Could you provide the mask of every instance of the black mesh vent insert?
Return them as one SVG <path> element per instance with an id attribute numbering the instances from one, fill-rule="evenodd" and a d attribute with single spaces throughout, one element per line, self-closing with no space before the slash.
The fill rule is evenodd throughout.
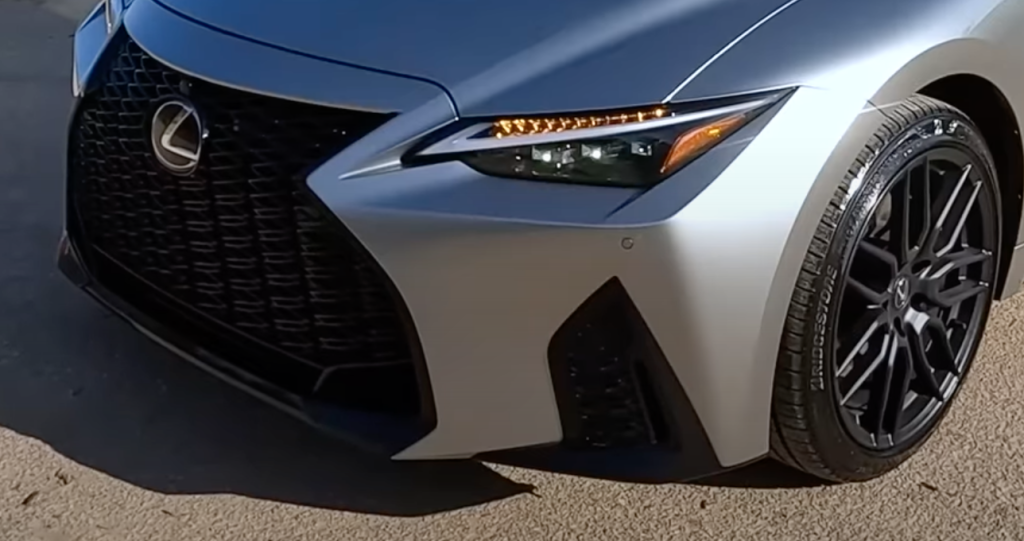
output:
<path id="1" fill-rule="evenodd" d="M 576 448 L 603 449 L 656 445 L 667 442 L 666 423 L 652 385 L 648 362 L 650 348 L 644 341 L 646 334 L 638 326 L 643 325 L 625 290 L 616 278 L 606 283 L 577 309 L 554 335 L 549 348 L 549 360 L 556 391 L 564 434 L 563 445 Z"/>

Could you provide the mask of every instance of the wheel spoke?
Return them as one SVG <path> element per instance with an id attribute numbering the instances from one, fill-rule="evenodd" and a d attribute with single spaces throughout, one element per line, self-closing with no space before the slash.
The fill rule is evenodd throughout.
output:
<path id="1" fill-rule="evenodd" d="M 941 291 L 937 287 L 935 291 L 931 296 L 931 300 L 937 305 L 942 308 L 952 308 L 967 300 L 986 294 L 989 290 L 987 285 L 974 280 L 967 280 L 962 281 L 955 286 Z"/>
<path id="2" fill-rule="evenodd" d="M 890 372 L 887 377 L 889 387 L 888 394 L 886 398 L 879 429 L 876 433 L 876 437 L 886 433 L 894 436 L 902 424 L 902 420 L 912 377 L 910 366 L 905 357 L 907 349 L 898 344 L 904 340 L 899 338 L 890 366 Z M 902 359 L 900 354 L 901 350 L 903 354 Z"/>
<path id="3" fill-rule="evenodd" d="M 921 338 L 921 345 L 927 364 L 933 369 L 947 371 L 959 376 L 959 371 L 956 361 L 956 354 L 953 349 L 950 339 L 947 324 L 938 317 L 922 312 L 915 312 L 910 319 L 911 333 Z M 930 339 L 930 346 L 925 342 L 925 338 Z"/>
<path id="4" fill-rule="evenodd" d="M 864 384 L 870 377 L 894 352 L 893 345 L 894 333 L 887 333 L 884 338 L 882 346 L 877 356 L 857 377 L 854 384 L 850 388 L 841 400 L 841 405 L 845 405 L 853 396 L 858 391 L 862 388 Z"/>
<path id="5" fill-rule="evenodd" d="M 937 369 L 948 371 L 958 376 L 960 375 L 956 360 L 956 356 L 949 339 L 945 324 L 940 319 L 932 317 L 932 322 L 930 335 L 932 340 L 929 358 L 932 362 L 930 364 Z"/>
<path id="6" fill-rule="evenodd" d="M 883 248 L 876 245 L 866 239 L 859 242 L 858 247 L 862 252 L 872 257 L 889 266 L 890 270 L 891 276 L 895 276 L 899 266 L 899 261 L 897 256 Z"/>
<path id="7" fill-rule="evenodd" d="M 896 375 L 897 358 L 900 347 L 898 336 L 891 336 L 888 346 L 884 352 L 884 363 L 878 363 L 884 366 L 879 378 L 875 380 L 868 405 L 868 414 L 874 425 L 870 431 L 877 436 L 883 435 L 885 422 L 893 393 L 894 382 L 898 387 L 902 382 L 893 380 Z"/>
<path id="8" fill-rule="evenodd" d="M 840 348 L 838 357 L 843 359 L 837 370 L 841 378 L 850 367 L 872 337 L 876 335 L 880 329 L 885 329 L 885 311 L 874 309 L 866 312 L 854 325 L 850 330 L 848 339 L 844 340 Z"/>
<path id="9" fill-rule="evenodd" d="M 936 206 L 940 209 L 935 223 L 930 233 L 926 244 L 937 255 L 943 255 L 952 249 L 960 237 L 960 233 L 980 191 L 981 182 L 970 184 L 970 175 L 973 170 L 973 165 L 967 165 L 963 169 L 959 178 L 956 183 L 948 183 L 944 185 L 936 202 Z M 944 245 L 937 247 L 943 232 L 949 224 L 953 224 L 953 229 Z M 964 194 L 968 195 L 962 206 L 959 205 Z"/>
<path id="10" fill-rule="evenodd" d="M 941 256 L 953 249 L 957 242 L 961 237 L 961 233 L 980 192 L 982 185 L 981 181 L 974 183 L 967 200 L 962 209 L 958 209 L 959 216 L 954 228 L 951 232 L 949 240 L 946 245 L 936 251 L 937 255 Z"/>
<path id="11" fill-rule="evenodd" d="M 885 293 L 883 292 L 876 291 L 857 279 L 851 276 L 847 278 L 847 283 L 850 288 L 861 296 L 865 300 L 869 301 L 872 306 L 879 306 L 885 301 Z"/>
<path id="12" fill-rule="evenodd" d="M 967 249 L 943 256 L 936 264 L 933 270 L 923 278 L 931 280 L 942 280 L 951 272 L 960 270 L 974 264 L 986 262 L 992 258 L 991 252 L 976 248 L 967 248 Z"/>
<path id="13" fill-rule="evenodd" d="M 890 218 L 889 239 L 889 252 L 896 254 L 895 260 L 897 266 L 906 264 L 912 258 L 911 233 L 911 173 L 905 173 L 903 177 L 897 180 L 890 195 L 892 207 L 892 213 Z"/>
<path id="14" fill-rule="evenodd" d="M 935 377 L 934 370 L 928 359 L 925 340 L 926 335 L 917 329 L 911 328 L 907 334 L 908 351 L 913 369 L 917 393 L 939 400 L 943 399 L 940 387 Z"/>
<path id="15" fill-rule="evenodd" d="M 923 159 L 922 178 L 916 180 L 912 174 L 909 178 L 911 199 L 917 201 L 916 207 L 921 212 L 920 223 L 920 230 L 915 240 L 918 249 L 925 245 L 931 230 L 932 220 L 932 206 L 931 177 L 933 165 L 929 157 L 925 156 Z"/>

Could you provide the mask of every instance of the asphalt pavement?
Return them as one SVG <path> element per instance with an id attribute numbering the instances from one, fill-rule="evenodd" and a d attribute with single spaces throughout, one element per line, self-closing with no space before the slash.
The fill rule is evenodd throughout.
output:
<path id="1" fill-rule="evenodd" d="M 365 456 L 331 440 L 180 361 L 105 312 L 56 273 L 53 260 L 61 228 L 63 150 L 70 95 L 70 34 L 91 0 L 0 0 L 0 541 L 278 541 L 419 539 L 424 540 L 498 539 L 505 540 L 769 539 L 792 540 L 843 539 L 1024 539 L 1024 298 L 1001 304 L 996 311 L 978 362 L 953 412 L 921 453 L 898 471 L 882 479 L 859 485 L 824 486 L 767 462 L 700 483 L 659 485 L 621 484 L 469 462 L 403 465 Z"/>

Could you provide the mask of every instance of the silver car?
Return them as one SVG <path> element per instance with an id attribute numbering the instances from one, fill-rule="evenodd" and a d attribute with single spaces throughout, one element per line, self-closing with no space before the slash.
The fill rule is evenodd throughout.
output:
<path id="1" fill-rule="evenodd" d="M 63 274 L 140 331 L 194 363 L 339 437 L 399 460 L 476 458 L 614 479 L 654 481 L 706 476 L 769 456 L 827 480 L 862 482 L 899 466 L 934 433 L 969 372 L 994 301 L 1015 295 L 1024 279 L 1024 155 L 1019 127 L 1024 100 L 1024 0 L 548 0 L 482 1 L 452 0 L 103 0 L 74 34 L 74 111 L 68 135 L 66 229 L 58 257 Z"/>

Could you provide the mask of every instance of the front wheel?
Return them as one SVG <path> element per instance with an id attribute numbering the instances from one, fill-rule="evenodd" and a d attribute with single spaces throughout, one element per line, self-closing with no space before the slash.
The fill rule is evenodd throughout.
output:
<path id="1" fill-rule="evenodd" d="M 841 184 L 819 224 L 791 300 L 776 370 L 772 418 L 772 456 L 801 470 L 832 481 L 861 481 L 878 477 L 902 464 L 928 439 L 950 407 L 970 368 L 989 317 L 1000 251 L 1000 201 L 993 158 L 974 123 L 962 113 L 946 104 L 923 97 L 914 97 L 887 112 L 887 118 Z"/>

